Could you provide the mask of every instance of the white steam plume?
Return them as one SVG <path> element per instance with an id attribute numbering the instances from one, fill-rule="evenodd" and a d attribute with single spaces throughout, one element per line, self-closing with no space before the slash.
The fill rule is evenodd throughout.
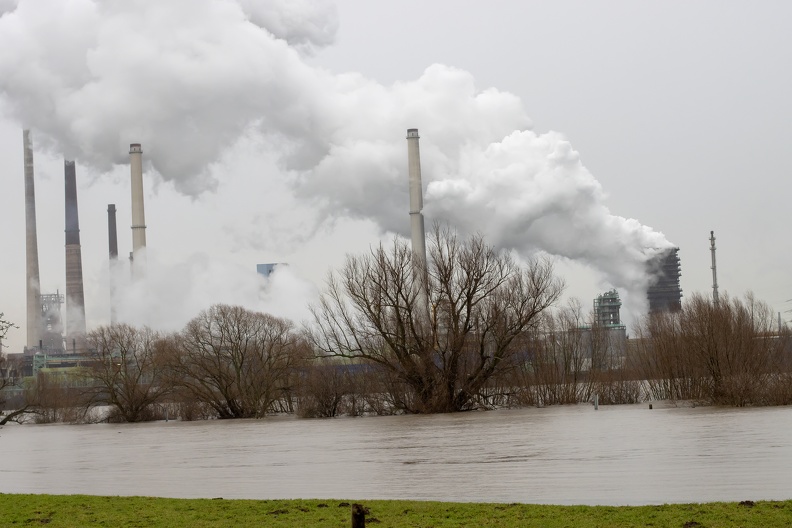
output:
<path id="1" fill-rule="evenodd" d="M 146 325 L 158 330 L 168 331 L 181 329 L 203 309 L 217 303 L 240 305 L 252 310 L 265 312 L 297 322 L 309 319 L 308 302 L 318 299 L 318 293 L 315 286 L 302 278 L 290 266 L 280 266 L 268 277 L 262 276 L 249 266 L 244 266 L 201 253 L 192 254 L 182 263 L 172 264 L 161 259 L 156 250 L 144 248 L 146 263 L 146 275 L 132 280 L 128 263 L 122 262 L 111 271 L 116 290 L 115 300 L 118 320 L 135 325 Z M 107 284 L 109 280 L 102 280 L 101 284 Z"/>
<path id="2" fill-rule="evenodd" d="M 3 4 L 8 12 L 0 18 L 0 48 L 15 52 L 0 54 L 0 90 L 17 120 L 50 138 L 54 148 L 101 171 L 126 161 L 129 142 L 141 142 L 155 170 L 184 194 L 196 196 L 218 185 L 211 167 L 242 134 L 255 130 L 266 139 L 270 155 L 277 152 L 282 178 L 288 181 L 295 196 L 317 206 L 317 221 L 345 216 L 372 219 L 385 231 L 407 233 L 406 128 L 418 127 L 420 132 L 427 218 L 443 220 L 464 232 L 478 231 L 499 246 L 530 254 L 540 250 L 586 263 L 600 271 L 608 282 L 640 298 L 647 284 L 645 264 L 658 248 L 672 246 L 662 235 L 636 221 L 610 214 L 600 185 L 581 164 L 576 153 L 560 133 L 532 133 L 530 121 L 518 97 L 494 89 L 478 90 L 470 73 L 442 65 L 432 65 L 416 80 L 384 86 L 356 74 L 335 75 L 305 63 L 304 56 L 332 43 L 337 21 L 332 5 L 304 0 L 261 3 L 251 0 L 98 1 L 25 0 Z"/>

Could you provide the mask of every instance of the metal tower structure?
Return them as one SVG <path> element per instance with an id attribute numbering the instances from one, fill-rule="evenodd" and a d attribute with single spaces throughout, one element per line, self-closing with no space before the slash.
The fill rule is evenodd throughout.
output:
<path id="1" fill-rule="evenodd" d="M 681 267 L 678 253 L 680 248 L 668 248 L 661 251 L 652 259 L 648 263 L 648 272 L 652 278 L 647 293 L 650 313 L 665 311 L 677 311 L 681 309 L 682 290 L 680 284 Z"/>

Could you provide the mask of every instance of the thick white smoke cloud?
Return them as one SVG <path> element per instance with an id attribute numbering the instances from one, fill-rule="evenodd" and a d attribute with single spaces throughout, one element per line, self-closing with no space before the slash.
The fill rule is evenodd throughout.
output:
<path id="1" fill-rule="evenodd" d="M 265 312 L 297 322 L 307 320 L 310 314 L 306 300 L 314 300 L 319 296 L 316 287 L 301 277 L 290 266 L 278 266 L 268 278 L 257 273 L 254 268 L 214 257 L 204 253 L 194 253 L 181 263 L 166 262 L 156 251 L 142 250 L 139 259 L 145 259 L 145 273 L 139 273 L 133 280 L 128 262 L 118 262 L 102 285 L 112 281 L 115 293 L 113 301 L 118 320 L 137 325 L 146 325 L 158 330 L 166 331 L 179 330 L 201 310 L 218 303 L 240 305 L 252 310 Z"/>
<path id="2" fill-rule="evenodd" d="M 168 2 L 75 0 L 24 0 L 17 4 L 5 2 L 7 12 L 0 19 L 0 49 L 15 51 L 0 54 L 0 91 L 15 119 L 49 139 L 53 148 L 100 171 L 127 161 L 129 142 L 142 142 L 145 156 L 163 179 L 187 195 L 196 196 L 213 189 L 218 183 L 212 167 L 243 133 L 257 132 L 280 163 L 279 182 L 287 181 L 295 198 L 312 203 L 318 212 L 316 221 L 344 216 L 374 220 L 383 231 L 407 233 L 406 128 L 420 128 L 427 221 L 442 220 L 465 232 L 480 232 L 497 245 L 527 254 L 540 251 L 584 262 L 601 272 L 608 283 L 638 297 L 646 287 L 645 262 L 657 248 L 671 246 L 663 235 L 633 220 L 613 215 L 604 204 L 604 192 L 562 135 L 555 133 L 536 134 L 519 98 L 495 89 L 479 90 L 471 73 L 441 65 L 430 65 L 418 79 L 384 86 L 353 73 L 333 74 L 306 64 L 304 57 L 332 43 L 337 23 L 335 10 L 330 4 L 305 0 L 270 2 L 218 0 L 173 0 Z"/>

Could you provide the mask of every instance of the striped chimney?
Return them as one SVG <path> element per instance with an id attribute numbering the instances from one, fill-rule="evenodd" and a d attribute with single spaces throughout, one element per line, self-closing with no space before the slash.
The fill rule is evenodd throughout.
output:
<path id="1" fill-rule="evenodd" d="M 65 253 L 66 275 L 66 314 L 67 348 L 71 347 L 71 351 L 76 352 L 77 344 L 82 350 L 82 342 L 86 332 L 84 294 L 79 225 L 77 195 L 75 162 L 67 160 L 64 162 L 65 182 Z"/>

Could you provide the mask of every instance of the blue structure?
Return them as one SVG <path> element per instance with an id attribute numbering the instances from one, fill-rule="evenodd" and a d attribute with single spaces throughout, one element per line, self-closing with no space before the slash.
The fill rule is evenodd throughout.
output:
<path id="1" fill-rule="evenodd" d="M 268 277 L 274 272 L 275 268 L 279 266 L 286 265 L 285 263 L 267 263 L 263 264 L 257 264 L 256 268 L 258 273 L 264 276 L 264 277 Z"/>

